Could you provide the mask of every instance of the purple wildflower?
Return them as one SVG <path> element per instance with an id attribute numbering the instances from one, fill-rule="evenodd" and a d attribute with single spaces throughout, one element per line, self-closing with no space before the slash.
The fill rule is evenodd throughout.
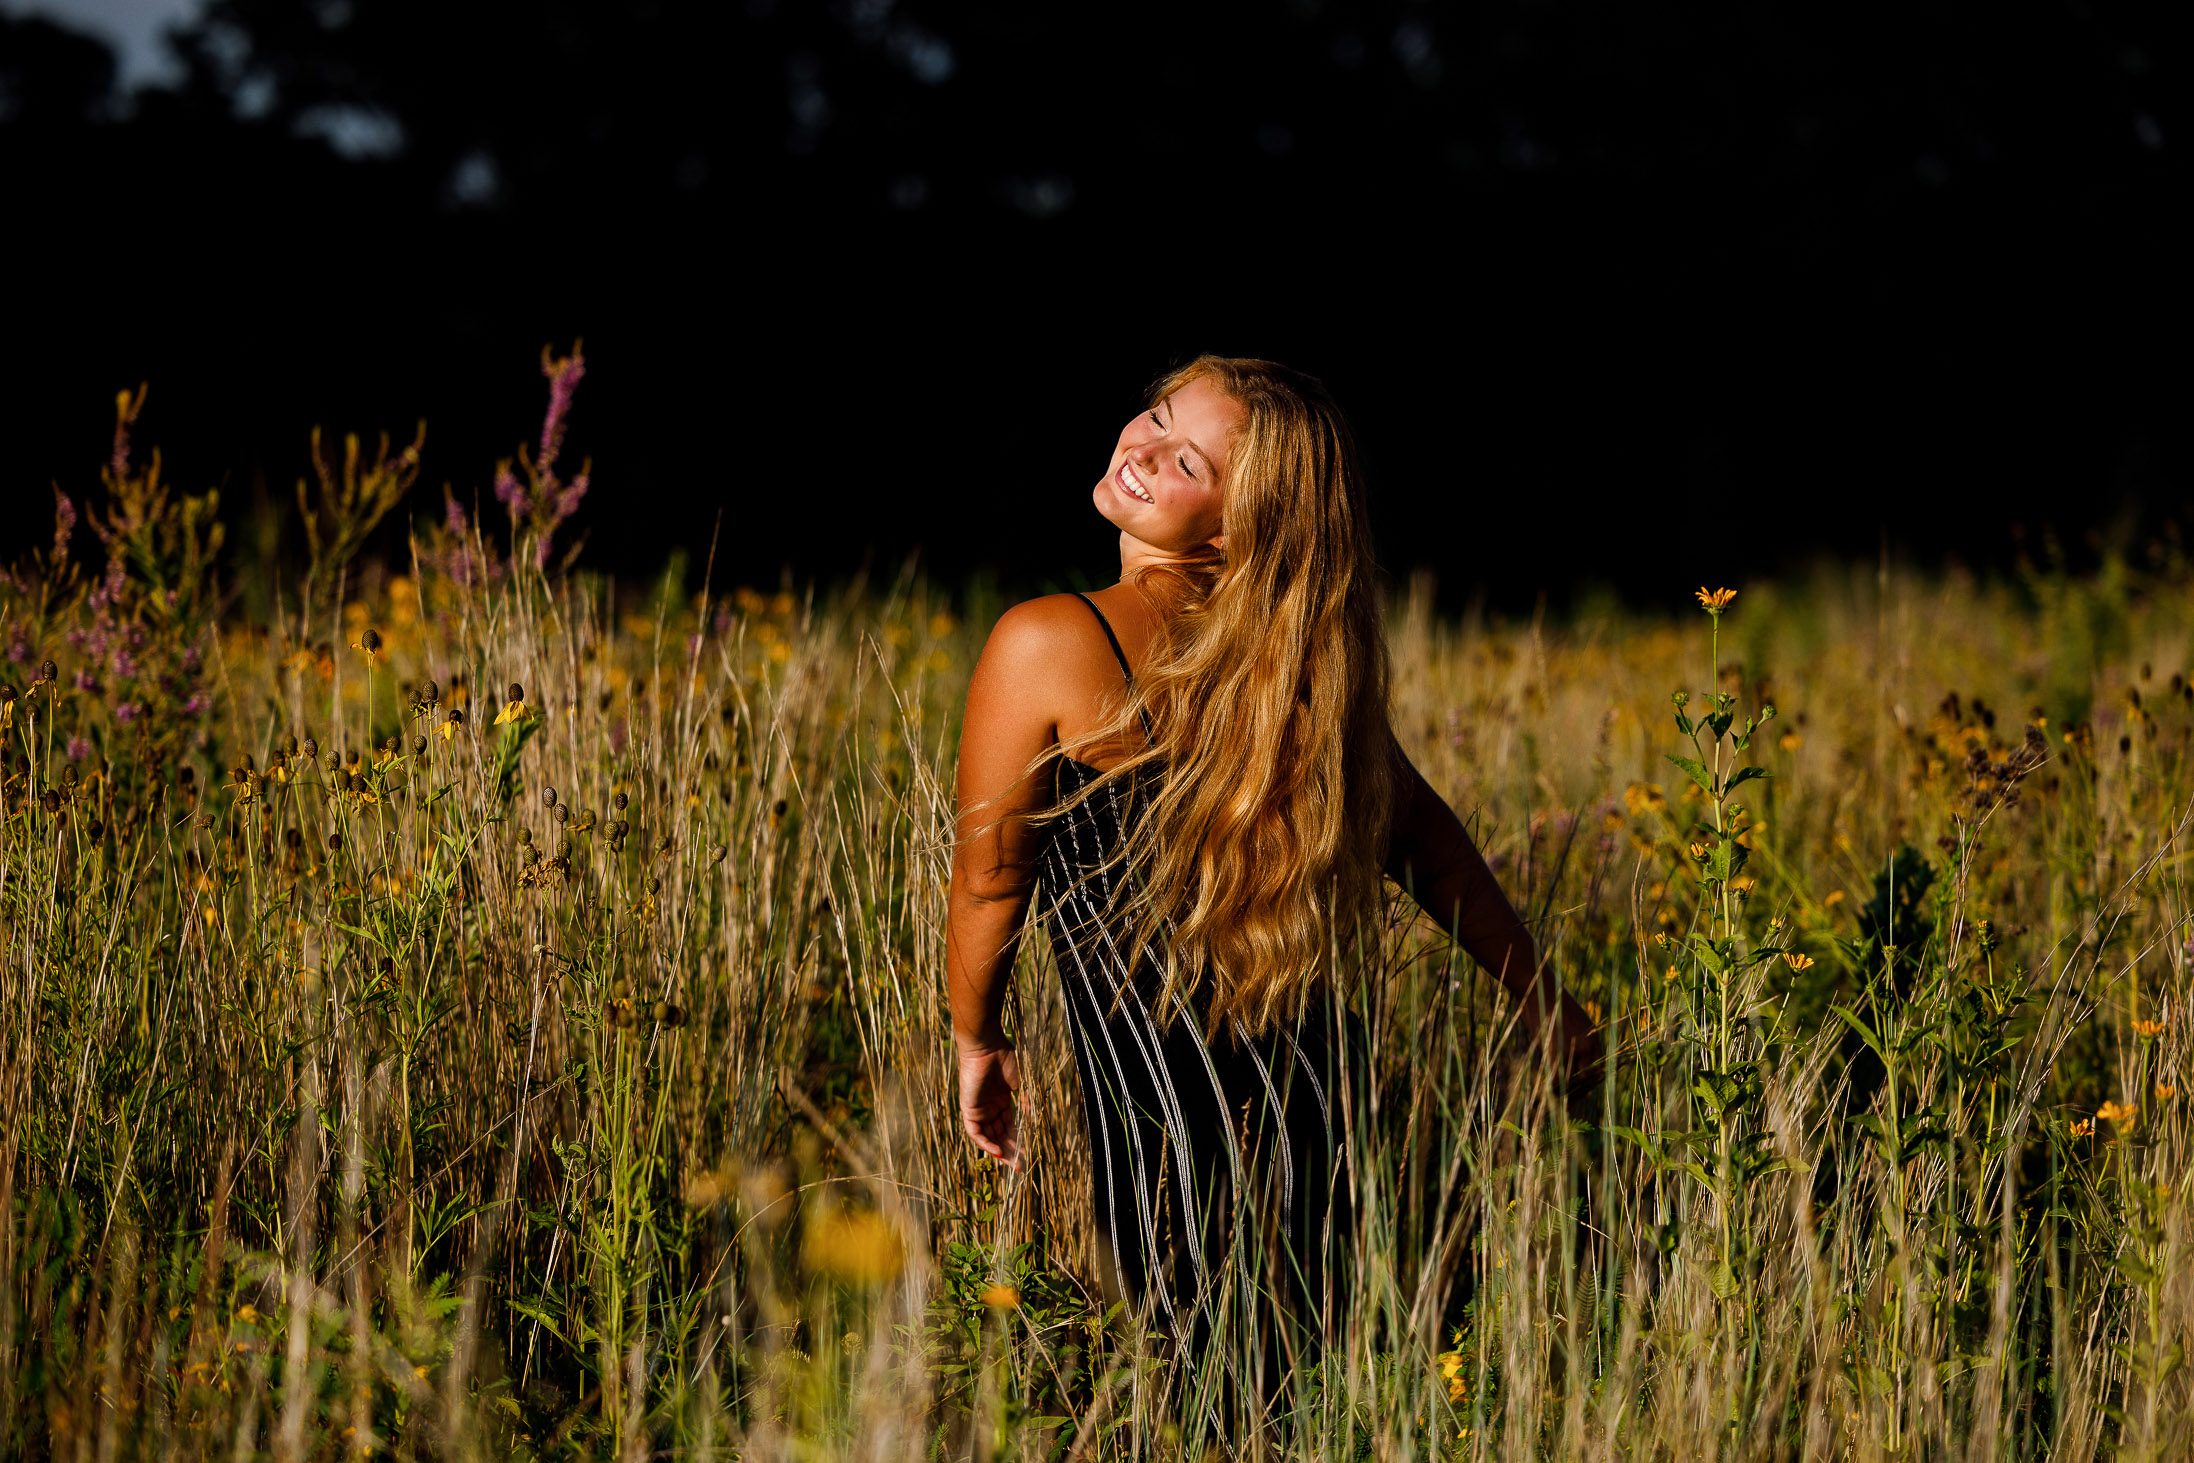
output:
<path id="1" fill-rule="evenodd" d="M 66 558 L 69 543 L 78 521 L 77 511 L 72 501 L 56 487 L 55 492 L 56 506 L 55 530 L 53 544 L 53 557 L 56 563 Z"/>
<path id="2" fill-rule="evenodd" d="M 208 709 L 209 703 L 207 698 L 203 692 L 194 692 L 183 705 L 182 709 L 185 714 L 193 716 L 201 715 Z"/>
<path id="3" fill-rule="evenodd" d="M 200 663 L 200 650 L 195 644 L 185 648 L 180 659 L 181 667 L 187 672 L 195 670 Z"/>
<path id="4" fill-rule="evenodd" d="M 524 490 L 506 462 L 498 465 L 493 490 L 497 500 L 503 504 L 514 520 L 526 516 L 531 506 Z"/>
<path id="5" fill-rule="evenodd" d="M 27 643 L 21 638 L 16 638 L 11 645 L 9 652 L 9 658 L 11 662 L 20 663 L 29 659 L 30 649 Z"/>
<path id="6" fill-rule="evenodd" d="M 94 694 L 100 693 L 103 689 L 101 682 L 87 670 L 78 670 L 72 681 L 76 689 Z"/>
<path id="7" fill-rule="evenodd" d="M 445 530 L 461 538 L 469 537 L 471 533 L 470 520 L 462 504 L 452 495 L 447 495 L 445 501 Z"/>
<path id="8" fill-rule="evenodd" d="M 81 736 L 72 735 L 66 745 L 66 756 L 72 760 L 80 760 L 89 755 L 92 750 L 91 744 Z"/>
<path id="9" fill-rule="evenodd" d="M 557 498 L 554 513 L 554 521 L 559 523 L 575 511 L 586 495 L 590 484 L 590 472 L 583 470 L 563 491 Z"/>
<path id="10" fill-rule="evenodd" d="M 126 726 L 133 723 L 140 714 L 140 709 L 134 702 L 124 701 L 116 705 L 113 712 L 116 722 Z"/>
<path id="11" fill-rule="evenodd" d="M 543 349 L 542 368 L 550 383 L 550 401 L 542 432 L 537 459 L 538 470 L 545 479 L 550 473 L 561 449 L 565 422 L 577 384 L 584 375 L 584 359 L 576 345 L 570 358 L 552 359 L 547 348 Z"/>

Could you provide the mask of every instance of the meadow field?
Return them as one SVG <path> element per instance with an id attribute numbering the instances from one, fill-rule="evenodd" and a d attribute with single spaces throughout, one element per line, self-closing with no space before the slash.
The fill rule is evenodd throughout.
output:
<path id="1" fill-rule="evenodd" d="M 1227 1377 L 1261 1361 L 1256 1333 L 1180 1356 L 1098 1288 L 1076 1078 L 1043 940 L 1026 941 L 1009 1014 L 1030 1074 L 1022 1172 L 982 1164 L 957 1131 L 941 959 L 957 706 L 999 598 L 912 573 L 829 586 L 723 587 L 697 549 L 645 584 L 608 581 L 565 546 L 586 475 L 558 465 L 568 380 L 552 363 L 548 428 L 497 477 L 487 512 L 415 491 L 418 445 L 325 442 L 292 524 L 304 551 L 284 572 L 224 542 L 209 498 L 171 489 L 123 416 L 102 481 L 56 506 L 57 537 L 0 583 L 0 1456 L 31 1458 L 2182 1459 L 2194 1454 L 2185 1353 L 2194 1306 L 2187 836 L 2194 789 L 2194 572 L 2173 542 L 1991 580 L 1865 564 L 1712 596 L 1675 582 L 1655 611 L 1441 618 L 1425 581 L 1393 587 L 1394 721 L 1405 749 L 1466 819 L 1566 981 L 1606 1025 L 1609 1078 L 1575 1103 L 1552 1093 L 1496 986 L 1405 905 L 1336 958 L 1373 1046 L 1346 1086 L 1356 1292 L 1340 1343 L 1297 1366 L 1269 1410 Z M 358 553 L 387 514 L 412 518 L 408 557 Z"/>

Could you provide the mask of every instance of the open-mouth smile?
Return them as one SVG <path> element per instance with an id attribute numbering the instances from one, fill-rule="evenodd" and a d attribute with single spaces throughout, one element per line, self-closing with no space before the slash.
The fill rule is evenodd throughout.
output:
<path id="1" fill-rule="evenodd" d="M 1115 484 L 1128 495 L 1146 503 L 1154 503 L 1154 499 L 1130 464 L 1124 461 L 1114 477 Z"/>

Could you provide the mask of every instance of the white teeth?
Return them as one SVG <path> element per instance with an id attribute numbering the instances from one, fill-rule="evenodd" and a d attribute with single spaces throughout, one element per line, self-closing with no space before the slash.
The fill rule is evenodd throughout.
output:
<path id="1" fill-rule="evenodd" d="M 1116 482 L 1129 494 L 1147 503 L 1154 503 L 1154 499 L 1143 486 L 1128 464 L 1124 463 L 1116 476 Z"/>

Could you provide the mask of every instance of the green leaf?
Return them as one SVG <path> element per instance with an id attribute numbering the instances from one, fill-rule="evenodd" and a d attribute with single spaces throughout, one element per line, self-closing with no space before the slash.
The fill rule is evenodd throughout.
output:
<path id="1" fill-rule="evenodd" d="M 1765 779 L 1770 775 L 1758 766 L 1748 766 L 1739 770 L 1730 780 L 1724 790 L 1725 795 L 1747 781 L 1755 779 Z"/>
<path id="2" fill-rule="evenodd" d="M 1888 1056 L 1879 1037 L 1861 1018 L 1847 1008 L 1839 1005 L 1831 1005 L 1830 1010 L 1841 1019 L 1886 1063 Z"/>
<path id="3" fill-rule="evenodd" d="M 1719 1262 L 1709 1271 L 1707 1279 L 1710 1289 L 1718 1299 L 1728 1300 L 1738 1292 L 1738 1282 L 1727 1261 Z"/>
<path id="4" fill-rule="evenodd" d="M 1681 769 L 1696 784 L 1712 798 L 1715 794 L 1715 789 L 1705 766 L 1698 760 L 1667 754 L 1667 759 Z"/>

